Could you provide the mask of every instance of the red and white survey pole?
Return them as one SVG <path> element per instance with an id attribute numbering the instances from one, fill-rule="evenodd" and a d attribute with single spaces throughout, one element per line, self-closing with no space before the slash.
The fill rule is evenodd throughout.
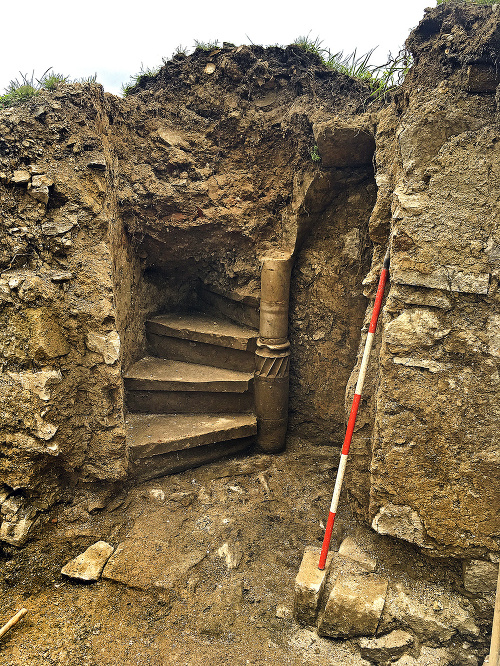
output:
<path id="1" fill-rule="evenodd" d="M 343 445 L 329 514 L 318 567 L 320 570 L 324 570 L 330 543 L 336 514 L 345 470 L 353 433 L 370 354 L 373 343 L 375 333 L 389 271 L 390 255 L 388 249 L 384 259 L 383 269 L 381 273 L 368 333 L 366 341 L 359 373 Z"/>

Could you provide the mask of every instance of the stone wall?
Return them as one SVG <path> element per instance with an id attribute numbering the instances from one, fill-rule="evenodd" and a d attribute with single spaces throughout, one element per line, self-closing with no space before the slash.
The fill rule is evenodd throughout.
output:
<path id="1" fill-rule="evenodd" d="M 407 41 L 416 63 L 395 105 L 382 112 L 377 130 L 376 179 L 379 186 L 378 199 L 369 225 L 375 241 L 390 229 L 391 285 L 382 318 L 382 329 L 374 358 L 379 358 L 369 379 L 354 445 L 349 489 L 359 515 L 380 532 L 408 540 L 434 553 L 463 556 L 498 551 L 500 544 L 500 524 L 498 519 L 500 460 L 498 386 L 500 300 L 498 290 L 499 253 L 498 202 L 500 191 L 500 169 L 495 91 L 497 82 L 487 54 L 497 51 L 498 14 L 490 9 L 448 4 L 429 13 Z M 480 57 L 482 71 L 489 72 L 480 85 L 474 77 Z M 476 52 L 465 53 L 460 48 L 475 41 Z M 366 282 L 373 284 L 375 269 Z"/>

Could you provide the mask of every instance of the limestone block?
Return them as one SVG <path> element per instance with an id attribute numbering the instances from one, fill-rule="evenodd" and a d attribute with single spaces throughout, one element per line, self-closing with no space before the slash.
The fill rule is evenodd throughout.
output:
<path id="1" fill-rule="evenodd" d="M 44 174 L 37 175 L 33 175 L 31 183 L 33 188 L 45 187 L 49 187 L 53 185 L 54 181 L 48 176 Z"/>
<path id="2" fill-rule="evenodd" d="M 308 546 L 305 550 L 301 565 L 295 581 L 294 594 L 294 616 L 297 621 L 306 624 L 315 624 L 319 604 L 323 593 L 332 559 L 333 553 L 328 554 L 324 571 L 319 570 L 318 566 L 321 549 Z"/>
<path id="3" fill-rule="evenodd" d="M 325 609 L 319 619 L 318 630 L 320 634 L 336 638 L 341 637 L 370 636 L 375 634 L 383 611 L 388 585 L 388 579 L 374 574 L 339 574 L 330 593 Z"/>
<path id="4" fill-rule="evenodd" d="M 60 370 L 43 370 L 35 372 L 28 371 L 16 373 L 11 371 L 7 373 L 13 380 L 18 382 L 22 385 L 23 389 L 27 390 L 36 395 L 42 400 L 47 401 L 51 398 L 50 389 L 53 385 L 62 382 L 62 375 Z"/>
<path id="5" fill-rule="evenodd" d="M 342 541 L 338 553 L 343 556 L 351 559 L 357 562 L 368 571 L 371 572 L 375 571 L 377 564 L 377 560 L 373 557 L 357 542 L 355 538 L 348 536 Z"/>
<path id="6" fill-rule="evenodd" d="M 417 659 L 409 655 L 405 655 L 393 663 L 393 666 L 451 666 L 456 663 L 445 648 L 440 648 L 436 649 L 423 646 Z"/>
<path id="7" fill-rule="evenodd" d="M 375 141 L 373 136 L 369 131 L 358 124 L 354 126 L 350 126 L 339 120 L 313 124 L 314 137 L 321 157 L 321 163 L 324 168 L 337 168 L 361 166 L 371 164 L 375 148 Z"/>
<path id="8" fill-rule="evenodd" d="M 24 170 L 15 170 L 12 177 L 11 181 L 13 184 L 22 185 L 27 184 L 30 180 L 31 176 L 29 172 Z"/>
<path id="9" fill-rule="evenodd" d="M 217 554 L 221 559 L 225 560 L 226 565 L 229 570 L 238 568 L 242 558 L 243 554 L 243 550 L 239 544 L 230 544 L 226 542 L 217 550 Z"/>
<path id="10" fill-rule="evenodd" d="M 396 621 L 401 625 L 409 627 L 421 638 L 425 638 L 426 643 L 437 646 L 450 640 L 457 632 L 463 636 L 473 638 L 479 636 L 479 629 L 475 622 L 471 606 L 465 598 L 448 590 L 442 586 L 413 581 L 407 584 L 397 583 L 388 592 L 381 625 L 382 629 L 388 623 Z"/>
<path id="11" fill-rule="evenodd" d="M 463 576 L 465 589 L 474 594 L 483 595 L 489 595 L 494 594 L 497 586 L 498 574 L 498 564 L 481 560 L 474 560 L 463 564 Z"/>
<path id="12" fill-rule="evenodd" d="M 424 547 L 426 546 L 425 529 L 418 513 L 408 506 L 398 506 L 390 503 L 380 508 L 372 522 L 372 528 L 380 534 L 393 536 L 416 544 Z"/>
<path id="13" fill-rule="evenodd" d="M 30 348 L 31 352 L 35 358 L 41 360 L 54 358 L 68 354 L 70 349 L 59 324 L 55 319 L 55 313 L 48 308 L 30 308 L 26 309 L 26 316 L 28 320 L 30 329 Z"/>
<path id="14" fill-rule="evenodd" d="M 47 186 L 42 186 L 40 187 L 29 187 L 28 192 L 30 196 L 44 204 L 47 205 L 49 200 L 49 190 Z"/>
<path id="15" fill-rule="evenodd" d="M 15 520 L 15 516 L 12 521 L 8 520 L 3 520 L 0 526 L 0 540 L 14 546 L 22 546 L 27 540 L 29 531 L 34 522 L 31 518 L 25 517 Z"/>
<path id="16" fill-rule="evenodd" d="M 395 630 L 390 633 L 375 639 L 361 638 L 359 644 L 360 646 L 361 656 L 372 662 L 381 663 L 388 663 L 394 661 L 400 657 L 414 645 L 414 638 L 412 634 L 402 630 Z"/>
<path id="17" fill-rule="evenodd" d="M 120 339 L 119 335 L 115 330 L 107 334 L 101 334 L 90 331 L 87 336 L 87 347 L 92 351 L 102 354 L 105 364 L 112 365 L 119 359 L 120 351 Z"/>
<path id="18" fill-rule="evenodd" d="M 449 334 L 450 330 L 442 325 L 439 318 L 436 314 L 429 310 L 421 308 L 417 308 L 412 310 L 406 310 L 388 324 L 386 326 L 384 330 L 384 338 L 391 352 L 395 353 L 406 352 L 423 347 L 430 347 L 437 341 Z"/>
<path id="19" fill-rule="evenodd" d="M 62 574 L 69 577 L 85 581 L 95 581 L 99 579 L 106 563 L 114 551 L 114 547 L 103 541 L 99 541 L 92 545 L 81 554 L 67 563 L 61 570 Z"/>
<path id="20" fill-rule="evenodd" d="M 156 540 L 136 539 L 127 539 L 121 543 L 108 561 L 103 572 L 103 577 L 125 584 L 129 587 L 141 589 L 158 589 L 169 590 L 173 588 L 180 582 L 185 582 L 188 572 L 207 556 L 206 550 L 196 550 L 177 555 L 177 559 L 173 559 L 171 550 L 168 543 Z"/>

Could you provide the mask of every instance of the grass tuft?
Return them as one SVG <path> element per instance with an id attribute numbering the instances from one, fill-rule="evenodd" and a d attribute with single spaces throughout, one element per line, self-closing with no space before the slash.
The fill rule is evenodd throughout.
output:
<path id="1" fill-rule="evenodd" d="M 145 80 L 149 78 L 153 78 L 157 76 L 161 68 L 161 66 L 154 68 L 145 68 L 141 62 L 141 69 L 139 73 L 131 76 L 129 81 L 122 85 L 122 94 L 125 96 L 129 95 L 136 87 L 141 85 Z"/>
<path id="2" fill-rule="evenodd" d="M 39 79 L 36 78 L 33 71 L 31 75 L 20 73 L 20 78 L 12 79 L 2 95 L 0 95 L 0 109 L 18 105 L 28 100 L 37 95 L 43 90 L 54 91 L 59 85 L 67 83 L 95 83 L 97 75 L 81 79 L 71 80 L 66 76 L 60 73 L 54 72 L 52 68 L 48 68 Z"/>
<path id="3" fill-rule="evenodd" d="M 411 65 L 411 55 L 404 50 L 399 52 L 396 57 L 389 56 L 388 62 L 380 66 L 373 66 L 368 63 L 376 48 L 371 49 L 366 53 L 358 56 L 356 48 L 352 53 L 346 55 L 341 51 L 334 53 L 328 48 L 323 47 L 323 42 L 317 37 L 313 40 L 308 35 L 299 37 L 292 43 L 308 53 L 312 53 L 319 57 L 324 65 L 330 69 L 340 72 L 368 84 L 372 90 L 370 98 L 379 99 L 401 84 Z"/>
<path id="4" fill-rule="evenodd" d="M 219 41 L 217 40 L 205 42 L 201 41 L 195 39 L 195 46 L 194 44 L 195 49 L 200 49 L 204 51 L 211 51 L 220 48 Z"/>

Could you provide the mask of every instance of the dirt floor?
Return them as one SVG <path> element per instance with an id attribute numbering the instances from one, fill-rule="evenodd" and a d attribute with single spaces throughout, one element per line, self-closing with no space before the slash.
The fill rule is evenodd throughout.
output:
<path id="1" fill-rule="evenodd" d="M 38 538 L 11 558 L 5 552 L 1 561 L 2 604 L 0 622 L 6 621 L 23 605 L 30 613 L 0 641 L 1 666 L 56 664 L 61 666 L 199 664 L 301 664 L 350 663 L 350 654 L 357 661 L 354 645 L 320 639 L 291 620 L 293 584 L 306 545 L 320 545 L 323 533 L 320 523 L 327 511 L 338 456 L 328 447 L 310 449 L 296 439 L 282 456 L 250 455 L 140 484 L 113 498 L 96 496 L 53 515 Z M 126 540 L 136 546 L 137 560 L 126 575 L 128 585 L 108 580 L 82 585 L 61 576 L 60 569 L 70 559 L 101 538 L 116 547 Z M 197 562 L 188 570 L 179 562 Z M 106 508 L 88 510 L 107 501 Z"/>
<path id="2" fill-rule="evenodd" d="M 78 498 L 74 505 L 54 512 L 35 540 L 19 552 L 4 553 L 0 563 L 2 598 L 0 625 L 7 621 L 20 607 L 26 607 L 30 613 L 0 641 L 0 665 L 5 666 L 31 665 L 90 666 L 143 666 L 224 664 L 349 665 L 363 664 L 355 642 L 324 640 L 292 620 L 293 585 L 306 545 L 320 546 L 338 459 L 336 448 L 313 446 L 293 437 L 286 452 L 277 456 L 251 454 L 134 486 L 113 497 L 105 493 Z M 101 538 L 115 547 L 125 543 L 129 558 L 114 573 L 115 580 L 102 579 L 95 583 L 77 583 L 61 575 L 61 566 Z M 403 576 L 433 578 L 437 566 L 428 567 L 415 553 L 410 557 L 406 546 L 393 540 L 386 566 Z M 343 501 L 332 545 L 337 548 L 341 539 L 356 528 Z"/>

